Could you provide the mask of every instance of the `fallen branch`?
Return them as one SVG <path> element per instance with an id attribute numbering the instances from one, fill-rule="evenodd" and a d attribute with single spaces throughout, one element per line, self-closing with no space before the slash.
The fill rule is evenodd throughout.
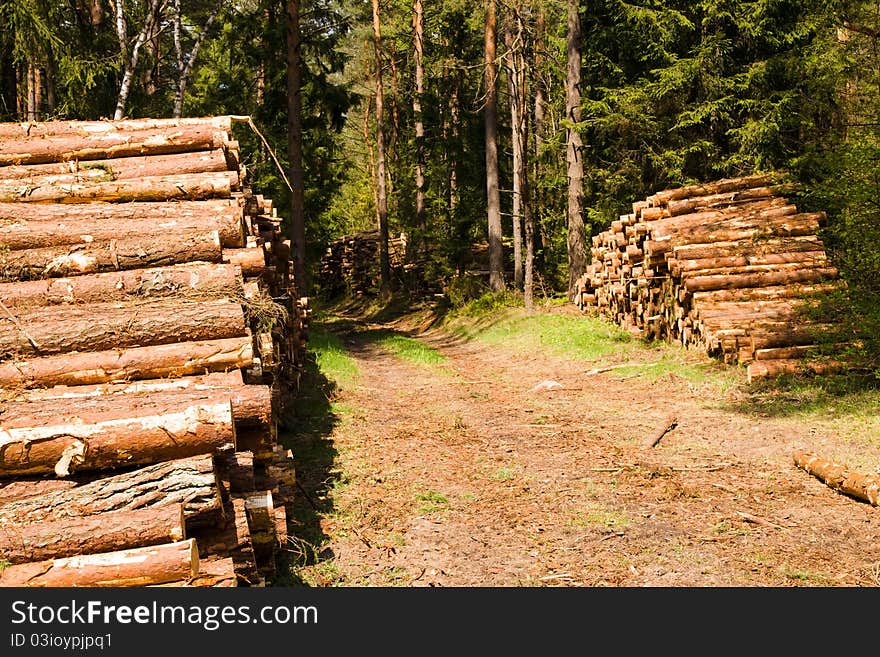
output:
<path id="1" fill-rule="evenodd" d="M 875 506 L 880 505 L 880 476 L 871 474 L 862 474 L 849 471 L 846 466 L 823 459 L 817 455 L 803 451 L 799 451 L 794 454 L 794 461 L 797 466 L 821 480 L 831 488 L 839 492 Z"/>
<path id="2" fill-rule="evenodd" d="M 657 445 L 666 434 L 677 426 L 678 422 L 677 418 L 674 414 L 670 414 L 664 421 L 662 425 L 652 434 L 647 439 L 645 442 L 645 448 L 651 448 Z"/>
<path id="3" fill-rule="evenodd" d="M 744 521 L 767 527 L 779 529 L 785 529 L 786 527 L 749 513 L 741 511 L 736 512 Z"/>

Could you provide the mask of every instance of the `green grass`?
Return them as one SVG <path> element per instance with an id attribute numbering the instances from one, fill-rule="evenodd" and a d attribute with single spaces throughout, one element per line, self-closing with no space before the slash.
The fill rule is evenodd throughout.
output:
<path id="1" fill-rule="evenodd" d="M 308 342 L 308 348 L 315 356 L 318 367 L 323 375 L 328 379 L 335 382 L 338 387 L 348 387 L 356 384 L 360 378 L 360 372 L 356 362 L 347 352 L 339 337 L 334 334 L 313 325 L 310 330 Z"/>
<path id="2" fill-rule="evenodd" d="M 418 340 L 390 330 L 374 330 L 365 332 L 361 334 L 378 346 L 390 352 L 400 359 L 416 364 L 427 365 L 440 365 L 446 362 L 447 358 L 432 347 Z"/>
<path id="3" fill-rule="evenodd" d="M 419 508 L 419 513 L 426 514 L 445 510 L 449 505 L 449 501 L 446 496 L 436 491 L 430 490 L 416 493 L 415 497 L 416 501 L 420 503 Z"/>

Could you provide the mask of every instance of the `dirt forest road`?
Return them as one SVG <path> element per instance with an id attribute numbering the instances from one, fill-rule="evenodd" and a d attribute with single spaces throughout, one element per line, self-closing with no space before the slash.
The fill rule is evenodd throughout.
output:
<path id="1" fill-rule="evenodd" d="M 397 325 L 373 326 L 342 322 L 335 329 L 361 372 L 357 382 L 338 391 L 332 423 L 321 433 L 295 435 L 291 446 L 301 459 L 300 480 L 309 497 L 295 553 L 301 561 L 296 581 L 313 586 L 622 586 L 703 587 L 876 586 L 880 583 L 880 509 L 837 493 L 793 464 L 793 451 L 802 449 L 860 462 L 875 456 L 876 447 L 840 435 L 832 424 L 761 413 L 737 387 L 721 393 L 716 385 L 701 386 L 672 373 L 659 377 L 628 375 L 538 353 L 514 356 L 502 346 L 454 339 L 442 332 L 409 333 L 447 357 L 441 365 L 414 364 L 396 356 L 369 339 L 376 329 L 403 330 Z M 653 448 L 644 443 L 672 414 L 678 422 Z"/>

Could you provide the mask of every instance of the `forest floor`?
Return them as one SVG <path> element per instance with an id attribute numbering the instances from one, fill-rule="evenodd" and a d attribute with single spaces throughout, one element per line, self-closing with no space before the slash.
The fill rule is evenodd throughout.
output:
<path id="1" fill-rule="evenodd" d="M 469 333 L 451 330 L 427 310 L 381 321 L 351 309 L 335 308 L 313 323 L 315 333 L 344 365 L 328 365 L 330 373 L 313 368 L 304 376 L 302 402 L 285 441 L 294 451 L 302 493 L 290 546 L 290 576 L 280 584 L 316 586 L 646 586 L 683 587 L 880 586 L 880 509 L 838 493 L 793 464 L 793 452 L 802 448 L 866 473 L 880 467 L 880 426 L 875 415 L 877 391 L 834 394 L 813 386 L 747 386 L 743 369 L 720 365 L 695 352 L 610 339 L 604 352 L 587 361 L 503 333 L 511 315 L 495 316 Z M 644 443 L 672 414 L 677 422 L 653 448 Z M 573 306 L 555 306 L 540 313 L 580 315 Z M 412 357 L 412 344 L 423 346 L 423 357 Z M 494 329 L 494 340 L 479 337 Z"/>

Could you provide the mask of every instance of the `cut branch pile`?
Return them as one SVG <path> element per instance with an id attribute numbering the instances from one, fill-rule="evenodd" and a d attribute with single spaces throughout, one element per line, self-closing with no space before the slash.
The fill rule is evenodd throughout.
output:
<path id="1" fill-rule="evenodd" d="M 271 201 L 253 193 L 232 132 L 233 117 L 0 124 L 0 503 L 0 586 L 260 586 L 274 574 L 278 549 L 287 541 L 287 519 L 295 482 L 292 455 L 277 444 L 277 420 L 297 390 L 304 354 L 309 305 L 292 278 L 291 250 Z"/>
<path id="2" fill-rule="evenodd" d="M 810 312 L 818 296 L 843 284 L 817 234 L 826 216 L 822 212 L 802 213 L 783 196 L 793 187 L 772 174 L 762 174 L 661 191 L 633 205 L 633 212 L 619 217 L 608 229 L 592 238 L 592 262 L 578 283 L 575 303 L 583 310 L 596 309 L 629 331 L 648 340 L 665 339 L 703 350 L 727 363 L 747 363 L 749 381 L 788 373 L 840 371 L 849 365 L 843 360 L 814 359 L 820 340 L 836 328 L 831 322 L 816 320 Z"/>

